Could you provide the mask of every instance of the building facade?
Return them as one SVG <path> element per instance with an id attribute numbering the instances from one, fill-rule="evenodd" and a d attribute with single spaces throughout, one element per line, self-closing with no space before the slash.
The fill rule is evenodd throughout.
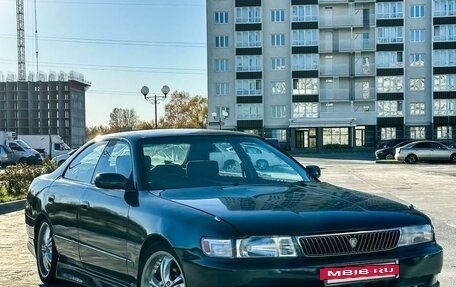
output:
<path id="1" fill-rule="evenodd" d="M 40 134 L 44 135 L 51 134 L 55 134 L 60 135 L 67 144 L 74 147 L 79 146 L 85 143 L 85 92 L 90 85 L 90 83 L 84 80 L 83 75 L 73 72 L 68 74 L 61 72 L 60 74 L 50 73 L 49 76 L 42 74 L 38 75 L 39 81 L 35 80 L 33 75 L 29 75 L 29 81 L 16 81 L 15 76 L 10 74 L 6 77 L 0 77 L 0 129 L 6 131 L 10 131 L 14 132 L 18 135 L 23 134 Z"/>
<path id="2" fill-rule="evenodd" d="M 284 147 L 292 149 L 308 149 L 350 147 L 372 147 L 380 140 L 405 137 L 452 141 L 456 134 L 456 0 L 410 0 L 404 1 L 368 0 L 218 0 L 207 2 L 208 90 L 210 127 L 254 132 L 265 137 L 278 138 Z"/>

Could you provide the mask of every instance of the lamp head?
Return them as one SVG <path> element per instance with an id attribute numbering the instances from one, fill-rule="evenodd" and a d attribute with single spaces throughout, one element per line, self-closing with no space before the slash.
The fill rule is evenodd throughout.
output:
<path id="1" fill-rule="evenodd" d="M 149 92 L 149 88 L 147 86 L 143 86 L 140 91 L 141 91 L 141 92 L 144 96 L 145 99 L 146 97 Z"/>
<path id="2" fill-rule="evenodd" d="M 165 85 L 161 88 L 161 92 L 165 95 L 166 98 L 167 94 L 171 91 L 170 90 L 169 86 Z"/>

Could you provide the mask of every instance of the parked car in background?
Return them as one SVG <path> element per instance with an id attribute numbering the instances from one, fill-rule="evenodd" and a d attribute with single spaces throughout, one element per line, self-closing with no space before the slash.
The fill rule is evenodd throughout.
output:
<path id="1" fill-rule="evenodd" d="M 59 166 L 73 154 L 78 149 L 73 149 L 68 152 L 54 157 L 53 157 L 51 161 Z"/>
<path id="2" fill-rule="evenodd" d="M 442 249 L 435 241 L 434 229 L 429 217 L 412 207 L 374 195 L 337 187 L 317 180 L 320 170 L 317 166 L 303 167 L 300 163 L 259 137 L 243 133 L 213 130 L 148 130 L 105 135 L 87 143 L 52 173 L 35 178 L 29 189 L 25 209 L 25 219 L 29 249 L 36 257 L 39 278 L 47 285 L 60 278 L 88 286 L 222 287 L 257 286 L 415 286 L 438 287 L 443 261 Z M 219 168 L 219 162 L 210 158 L 216 145 L 241 158 L 240 170 L 224 170 Z M 282 163 L 279 168 L 259 170 L 254 158 L 247 153 L 250 148 L 266 151 L 270 158 Z"/>
<path id="3" fill-rule="evenodd" d="M 405 140 L 393 146 L 389 147 L 385 147 L 381 149 L 376 150 L 375 152 L 375 156 L 377 160 L 381 160 L 385 159 L 390 160 L 394 159 L 396 150 L 396 148 L 403 146 L 412 142 L 416 141 L 417 140 L 409 139 L 407 140 Z"/>
<path id="4" fill-rule="evenodd" d="M 12 150 L 8 147 L 1 145 L 0 146 L 0 166 L 3 167 L 14 164 L 14 156 Z"/>
<path id="5" fill-rule="evenodd" d="M 456 149 L 451 148 L 437 141 L 424 140 L 410 143 L 404 146 L 396 148 L 395 157 L 396 160 L 404 162 L 411 164 L 415 164 L 419 161 L 449 161 L 455 163 L 456 161 Z"/>
<path id="6" fill-rule="evenodd" d="M 385 148 L 389 148 L 393 147 L 402 142 L 412 140 L 414 139 L 406 138 L 400 138 L 398 139 L 394 139 L 382 140 L 378 142 L 376 146 L 376 150 L 384 149 Z"/>

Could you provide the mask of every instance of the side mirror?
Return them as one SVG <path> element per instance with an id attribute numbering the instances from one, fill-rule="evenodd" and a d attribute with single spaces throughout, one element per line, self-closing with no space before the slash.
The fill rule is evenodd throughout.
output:
<path id="1" fill-rule="evenodd" d="M 99 188 L 108 189 L 120 189 L 125 190 L 129 189 L 130 186 L 129 181 L 126 177 L 121 174 L 115 173 L 101 173 L 96 175 L 94 184 Z"/>
<path id="2" fill-rule="evenodd" d="M 307 171 L 316 178 L 320 178 L 321 174 L 321 170 L 318 166 L 314 165 L 309 165 L 307 166 L 306 167 Z"/>

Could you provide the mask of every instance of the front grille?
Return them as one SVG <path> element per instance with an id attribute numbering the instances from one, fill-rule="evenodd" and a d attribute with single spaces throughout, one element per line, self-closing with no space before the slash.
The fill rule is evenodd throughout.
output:
<path id="1" fill-rule="evenodd" d="M 299 241 L 303 249 L 305 256 L 316 257 L 329 256 L 346 255 L 384 251 L 393 249 L 397 246 L 400 235 L 400 230 L 383 230 L 381 231 L 359 232 L 354 233 L 332 234 L 328 235 L 308 236 L 300 237 Z"/>

